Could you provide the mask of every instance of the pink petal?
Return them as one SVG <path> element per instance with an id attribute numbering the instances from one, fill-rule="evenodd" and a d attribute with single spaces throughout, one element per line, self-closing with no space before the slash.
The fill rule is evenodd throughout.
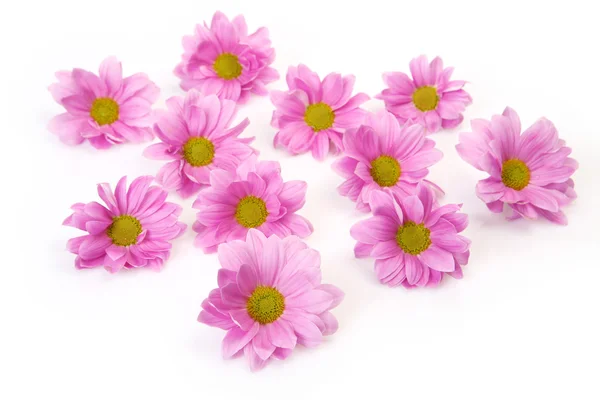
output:
<path id="1" fill-rule="evenodd" d="M 530 202 L 534 205 L 542 209 L 547 210 L 551 212 L 555 212 L 559 211 L 559 205 L 557 199 L 552 195 L 552 191 L 547 189 L 542 188 L 534 185 L 529 185 L 521 191 L 522 195 Z"/>
<path id="2" fill-rule="evenodd" d="M 454 263 L 454 259 L 451 253 L 438 247 L 434 244 L 431 244 L 428 249 L 418 255 L 417 258 L 427 266 L 432 269 L 442 272 L 449 272 L 453 271 L 455 267 Z"/>
<path id="3" fill-rule="evenodd" d="M 99 71 L 100 73 L 100 79 L 102 79 L 106 85 L 108 91 L 111 96 L 114 96 L 121 87 L 122 83 L 122 67 L 120 62 L 114 57 L 108 57 L 101 63 Z"/>
<path id="4" fill-rule="evenodd" d="M 240 291 L 242 295 L 249 297 L 258 285 L 258 278 L 254 269 L 252 266 L 245 264 L 241 266 L 237 275 L 237 284 Z"/>
<path id="5" fill-rule="evenodd" d="M 393 240 L 383 241 L 376 244 L 371 251 L 371 256 L 377 259 L 385 259 L 399 255 L 402 251 L 398 245 L 395 239 L 391 239 Z"/>
<path id="6" fill-rule="evenodd" d="M 301 315 L 295 315 L 291 318 L 293 327 L 298 339 L 298 343 L 304 346 L 309 347 L 314 347 L 318 345 L 322 342 L 322 334 L 320 329 L 309 319 Z"/>
<path id="7" fill-rule="evenodd" d="M 421 278 L 423 274 L 423 270 L 428 267 L 422 265 L 418 258 L 410 255 L 405 255 L 405 266 L 406 278 L 407 282 L 411 285 L 415 285 Z"/>
<path id="8" fill-rule="evenodd" d="M 260 325 L 256 322 L 249 331 L 244 331 L 237 327 L 232 329 L 228 331 L 223 340 L 222 345 L 222 352 L 224 358 L 231 358 L 237 353 L 253 339 L 258 332 Z"/>
<path id="9" fill-rule="evenodd" d="M 266 330 L 269 341 L 274 345 L 281 348 L 288 349 L 292 349 L 296 346 L 297 338 L 292 327 L 289 322 L 285 321 L 280 318 L 272 323 L 264 326 Z"/>
<path id="10" fill-rule="evenodd" d="M 351 236 L 356 240 L 368 244 L 377 244 L 378 242 L 390 240 L 394 238 L 399 226 L 390 218 L 382 216 L 376 216 L 357 223 L 350 229 Z"/>
<path id="11" fill-rule="evenodd" d="M 294 297 L 286 298 L 286 307 L 301 309 L 306 312 L 319 314 L 330 309 L 334 299 L 333 295 L 327 291 L 314 289 L 312 291 L 303 293 Z"/>
<path id="12" fill-rule="evenodd" d="M 253 326 L 256 322 L 250 316 L 246 308 L 238 309 L 229 310 L 229 314 L 231 318 L 235 323 L 238 327 L 239 326 L 242 330 L 247 331 L 251 330 Z"/>
<path id="13" fill-rule="evenodd" d="M 221 288 L 221 292 L 223 303 L 228 307 L 235 309 L 242 309 L 246 307 L 247 303 L 248 297 L 241 293 L 238 285 L 234 283 L 230 283 Z"/>
<path id="14" fill-rule="evenodd" d="M 408 220 L 414 222 L 418 224 L 423 222 L 424 214 L 424 208 L 422 203 L 418 196 L 408 196 L 402 200 L 403 209 L 405 210 L 406 216 Z"/>
<path id="15" fill-rule="evenodd" d="M 252 341 L 252 346 L 257 356 L 262 360 L 268 360 L 275 350 L 276 346 L 269 341 L 266 329 L 260 329 L 258 333 Z"/>
<path id="16" fill-rule="evenodd" d="M 320 133 L 315 134 L 315 139 L 312 145 L 312 154 L 314 158 L 322 162 L 326 157 L 329 151 L 329 139 L 327 135 L 322 132 L 318 132 Z"/>

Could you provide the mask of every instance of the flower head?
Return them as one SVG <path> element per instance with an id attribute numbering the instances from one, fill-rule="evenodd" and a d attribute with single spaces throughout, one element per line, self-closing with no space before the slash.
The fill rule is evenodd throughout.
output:
<path id="1" fill-rule="evenodd" d="M 255 228 L 268 236 L 275 235 L 282 237 L 294 235 L 304 238 L 311 234 L 313 230 L 309 220 L 295 213 L 304 205 L 307 186 L 304 181 L 293 181 L 283 182 L 279 163 L 272 161 L 256 161 L 256 157 L 251 157 L 239 166 L 235 172 L 220 170 L 213 171 L 210 177 L 211 187 L 200 192 L 193 206 L 199 210 L 193 229 L 197 232 L 196 245 L 206 252 L 214 252 L 219 244 L 230 240 L 243 239 L 250 228 Z"/>
<path id="2" fill-rule="evenodd" d="M 364 120 L 365 112 L 359 106 L 370 98 L 366 94 L 361 93 L 351 96 L 355 79 L 353 75 L 343 76 L 337 73 L 328 74 L 322 82 L 317 74 L 302 64 L 297 67 L 289 67 L 286 78 L 289 88 L 288 92 L 276 91 L 271 91 L 271 99 L 276 108 L 272 120 L 272 125 L 279 130 L 274 139 L 274 146 L 281 144 L 292 154 L 300 154 L 311 150 L 313 157 L 319 160 L 323 160 L 329 152 L 331 140 L 334 153 L 343 150 L 342 135 L 346 129 L 358 126 Z"/>
<path id="3" fill-rule="evenodd" d="M 477 119 L 470 122 L 473 132 L 461 134 L 456 148 L 460 156 L 467 162 L 476 168 L 489 174 L 488 178 L 477 182 L 476 191 L 478 196 L 492 212 L 503 212 L 504 204 L 508 205 L 512 212 L 507 218 L 514 219 L 524 217 L 530 219 L 545 218 L 555 223 L 566 225 L 568 220 L 560 208 L 571 203 L 576 196 L 572 175 L 578 167 L 578 163 L 573 159 L 568 157 L 572 150 L 559 138 L 555 126 L 548 120 L 543 118 L 539 120 L 521 134 L 521 122 L 515 111 L 507 107 L 501 115 L 494 115 L 490 121 Z"/>
<path id="4" fill-rule="evenodd" d="M 251 93 L 265 96 L 268 92 L 265 85 L 278 79 L 279 75 L 276 70 L 268 66 L 274 61 L 275 53 L 270 41 L 268 30 L 264 27 L 249 35 L 244 17 L 240 15 L 236 17 L 230 22 L 222 12 L 215 12 L 210 27 L 197 25 L 194 36 L 185 36 L 182 41 L 184 50 L 180 64 L 176 67 L 174 72 L 181 80 L 181 86 L 185 91 L 194 88 L 205 94 L 216 94 L 221 98 L 241 102 L 247 101 Z"/>
<path id="5" fill-rule="evenodd" d="M 424 179 L 428 173 L 428 167 L 434 164 L 442 158 L 442 152 L 434 148 L 435 144 L 432 140 L 426 138 L 420 125 L 407 124 L 402 127 L 393 115 L 385 111 L 374 114 L 369 114 L 364 125 L 348 131 L 344 136 L 344 142 L 345 152 L 343 157 L 333 163 L 332 167 L 340 175 L 347 180 L 337 188 L 341 195 L 346 196 L 357 203 L 357 208 L 362 211 L 370 211 L 369 202 L 370 196 L 373 191 L 381 191 L 391 193 L 395 193 L 401 197 L 414 193 L 417 183 Z"/>
<path id="6" fill-rule="evenodd" d="M 463 118 L 462 114 L 467 106 L 471 104 L 472 100 L 469 94 L 462 89 L 466 82 L 457 80 L 453 81 L 449 80 L 454 68 L 443 68 L 443 62 L 438 56 L 429 63 L 426 56 L 422 55 L 410 61 L 410 68 L 412 79 L 402 72 L 390 72 L 383 75 L 384 82 L 389 86 L 376 97 L 385 101 L 386 109 L 391 112 L 403 123 L 410 120 L 420 124 L 430 133 L 438 132 L 441 128 L 449 129 L 454 128 L 462 122 Z"/>
<path id="7" fill-rule="evenodd" d="M 259 231 L 251 229 L 244 240 L 226 243 L 219 246 L 219 260 L 222 267 L 218 274 L 218 288 L 211 291 L 207 299 L 203 301 L 198 321 L 228 331 L 221 346 L 224 358 L 231 358 L 243 352 L 253 370 L 263 368 L 270 359 L 286 359 L 297 344 L 312 348 L 320 344 L 324 336 L 334 334 L 338 326 L 336 318 L 329 312 L 343 300 L 343 292 L 335 286 L 321 283 L 320 257 L 318 252 L 306 246 L 298 237 L 292 236 L 283 239 L 276 236 L 266 237 Z"/>
<path id="8" fill-rule="evenodd" d="M 71 226 L 86 231 L 86 235 L 70 239 L 67 245 L 68 250 L 77 255 L 75 266 L 80 269 L 103 266 L 110 272 L 116 272 L 124 268 L 146 267 L 159 270 L 170 255 L 171 241 L 181 235 L 186 230 L 186 224 L 177 221 L 181 211 L 181 206 L 166 201 L 167 192 L 156 186 L 150 186 L 153 180 L 152 176 L 143 176 L 134 180 L 127 190 L 126 177 L 120 179 L 113 194 L 109 184 L 103 183 L 98 185 L 98 194 L 107 206 L 95 202 L 85 203 L 77 203 L 72 206 L 73 214 L 64 221 L 64 225 Z"/>
<path id="9" fill-rule="evenodd" d="M 144 150 L 144 155 L 149 158 L 170 161 L 161 168 L 157 175 L 157 179 L 167 190 L 175 190 L 184 198 L 190 197 L 209 184 L 210 171 L 217 169 L 232 171 L 244 160 L 257 151 L 248 145 L 254 138 L 237 138 L 249 123 L 247 118 L 234 127 L 228 127 L 235 114 L 235 102 L 228 100 L 221 100 L 215 95 L 203 95 L 192 89 L 185 98 L 173 97 L 167 100 L 167 111 L 157 111 L 157 123 L 153 126 L 156 134 L 162 143 L 153 144 Z"/>
<path id="10" fill-rule="evenodd" d="M 103 149 L 125 142 L 139 142 L 151 140 L 153 136 L 150 127 L 152 123 L 152 105 L 158 97 L 159 89 L 144 73 L 138 73 L 123 79 L 121 63 L 112 56 L 102 62 L 98 76 L 91 72 L 80 69 L 69 71 L 60 71 L 55 74 L 59 82 L 51 85 L 49 89 L 55 100 L 65 108 L 67 112 L 54 117 L 50 122 L 48 127 L 50 131 L 58 136 L 62 142 L 71 145 L 79 145 L 86 139 L 96 148 Z"/>
<path id="11" fill-rule="evenodd" d="M 437 286 L 441 281 L 444 273 L 458 279 L 462 277 L 462 266 L 468 262 L 470 241 L 459 234 L 468 226 L 467 214 L 459 213 L 461 205 L 449 204 L 440 207 L 436 205 L 430 188 L 420 183 L 415 194 L 401 199 L 397 196 L 381 192 L 372 192 L 371 203 L 374 216 L 356 224 L 351 229 L 351 236 L 358 241 L 354 253 L 358 257 L 375 257 L 375 272 L 381 282 L 390 286 L 402 285 L 408 288 L 412 287 Z"/>

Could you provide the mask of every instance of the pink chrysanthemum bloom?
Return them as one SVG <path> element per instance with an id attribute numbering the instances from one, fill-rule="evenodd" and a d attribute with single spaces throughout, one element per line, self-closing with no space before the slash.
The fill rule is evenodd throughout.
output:
<path id="1" fill-rule="evenodd" d="M 568 220 L 560 208 L 570 203 L 576 198 L 572 176 L 578 167 L 577 161 L 568 157 L 571 151 L 559 137 L 556 129 L 550 121 L 544 118 L 539 120 L 521 134 L 521 122 L 515 111 L 507 107 L 502 114 L 493 116 L 491 121 L 476 119 L 470 122 L 473 132 L 460 134 L 459 143 L 456 147 L 459 154 L 465 161 L 491 176 L 486 179 L 479 181 L 476 187 L 476 193 L 492 212 L 501 213 L 506 203 L 512 211 L 507 219 L 517 219 L 523 217 L 530 219 L 545 218 L 555 223 L 566 225 Z"/>
<path id="2" fill-rule="evenodd" d="M 244 238 L 250 228 L 255 228 L 268 236 L 275 235 L 282 237 L 294 235 L 303 238 L 309 236 L 313 230 L 311 223 L 305 218 L 295 213 L 304 206 L 307 184 L 303 181 L 294 181 L 282 182 L 280 163 L 273 161 L 259 161 L 253 156 L 241 164 L 235 172 L 220 170 L 213 171 L 210 177 L 211 187 L 201 191 L 193 205 L 199 211 L 193 228 L 198 234 L 194 243 L 208 253 L 215 252 L 220 243 Z"/>
<path id="3" fill-rule="evenodd" d="M 167 100 L 167 111 L 157 111 L 157 122 L 154 126 L 155 133 L 162 142 L 154 144 L 145 149 L 144 154 L 148 158 L 160 160 L 171 160 L 160 169 L 156 178 L 167 190 L 176 190 L 184 199 L 191 196 L 210 184 L 209 178 L 211 170 L 218 169 L 234 171 L 241 162 L 257 151 L 248 145 L 255 139 L 238 137 L 250 122 L 247 118 L 234 127 L 228 127 L 235 114 L 235 102 L 228 100 L 221 100 L 215 95 L 204 96 L 193 89 L 187 93 L 185 99 L 181 97 L 173 97 Z"/>
<path id="4" fill-rule="evenodd" d="M 57 135 L 62 142 L 71 145 L 79 145 L 87 138 L 93 147 L 103 150 L 117 144 L 128 142 L 137 143 L 153 139 L 153 135 L 150 127 L 152 123 L 152 105 L 159 97 L 159 88 L 141 72 L 123 79 L 121 63 L 114 57 L 109 57 L 101 63 L 98 76 L 91 72 L 80 69 L 69 71 L 60 71 L 55 74 L 59 81 L 48 88 L 55 100 L 68 111 L 55 117 L 50 122 L 48 127 L 51 132 Z"/>
<path id="5" fill-rule="evenodd" d="M 357 209 L 366 212 L 370 211 L 369 202 L 371 193 L 375 191 L 382 191 L 396 194 L 403 197 L 414 193 L 417 183 L 424 179 L 428 172 L 427 168 L 434 164 L 442 158 L 442 152 L 434 148 L 435 144 L 432 140 L 426 138 L 422 127 L 417 124 L 407 124 L 402 127 L 393 115 L 384 110 L 376 114 L 369 114 L 364 125 L 348 131 L 344 136 L 344 142 L 345 152 L 343 157 L 335 161 L 332 166 L 337 173 L 347 180 L 337 188 L 340 194 L 348 197 L 357 203 Z"/>
<path id="6" fill-rule="evenodd" d="M 467 214 L 459 213 L 460 205 L 450 204 L 438 207 L 434 201 L 432 189 L 420 183 L 414 195 L 400 199 L 396 196 L 380 192 L 372 192 L 371 204 L 374 216 L 356 224 L 351 229 L 351 236 L 358 241 L 355 250 L 356 257 L 375 257 L 375 272 L 381 282 L 390 286 L 397 286 L 401 284 L 407 288 L 429 286 L 437 286 L 441 281 L 444 273 L 458 279 L 462 278 L 462 266 L 468 263 L 470 240 L 458 234 L 468 226 Z"/>
<path id="7" fill-rule="evenodd" d="M 227 359 L 245 353 L 252 370 L 262 369 L 270 359 L 286 359 L 297 344 L 312 348 L 320 344 L 325 336 L 335 333 L 339 323 L 330 311 L 342 301 L 344 293 L 333 285 L 321 284 L 320 255 L 301 241 L 298 237 L 292 236 L 282 239 L 276 236 L 266 237 L 259 231 L 251 228 L 244 241 L 233 241 L 219 246 L 219 258 L 222 268 L 218 273 L 218 288 L 211 291 L 207 299 L 203 301 L 198 320 L 205 324 L 223 329 L 227 331 L 222 343 L 222 354 Z"/>
<path id="8" fill-rule="evenodd" d="M 388 87 L 379 94 L 377 98 L 384 100 L 386 109 L 394 114 L 402 123 L 411 120 L 420 124 L 427 129 L 428 133 L 438 132 L 441 128 L 448 129 L 456 127 L 462 122 L 464 109 L 473 102 L 470 95 L 462 89 L 466 82 L 457 80 L 453 81 L 449 80 L 454 68 L 443 68 L 443 62 L 438 56 L 429 64 L 426 56 L 422 55 L 410 61 L 411 80 L 405 73 L 399 72 L 384 73 L 383 78 Z"/>
<path id="9" fill-rule="evenodd" d="M 352 92 L 355 79 L 353 75 L 342 76 L 336 72 L 328 75 L 321 81 L 318 75 L 303 64 L 296 67 L 289 67 L 286 78 L 289 91 L 272 91 L 270 97 L 276 108 L 273 114 L 272 125 L 279 130 L 274 139 L 274 146 L 281 144 L 292 154 L 300 154 L 311 150 L 313 157 L 319 160 L 324 160 L 330 149 L 330 140 L 333 146 L 332 150 L 336 154 L 343 149 L 342 135 L 346 129 L 358 126 L 363 120 L 366 112 L 359 106 L 370 98 L 362 92 L 352 96 Z"/>
<path id="10" fill-rule="evenodd" d="M 222 98 L 232 100 L 239 103 L 245 102 L 251 94 L 264 95 L 269 94 L 265 85 L 280 78 L 277 71 L 269 66 L 275 60 L 275 52 L 271 45 L 267 28 L 262 27 L 252 34 L 248 35 L 246 23 L 243 16 L 237 16 L 230 22 L 222 12 L 216 12 L 213 17 L 210 28 L 206 24 L 196 26 L 196 33 L 192 36 L 185 36 L 182 41 L 184 49 L 181 63 L 175 68 L 174 72 L 181 80 L 181 86 L 185 91 L 194 88 L 205 94 L 215 94 Z"/>
<path id="11" fill-rule="evenodd" d="M 178 218 L 182 210 L 180 206 L 166 201 L 167 192 L 157 186 L 149 187 L 154 178 L 150 176 L 143 176 L 134 180 L 127 191 L 126 176 L 120 179 L 113 194 L 109 184 L 98 184 L 98 194 L 107 207 L 95 202 L 85 203 L 77 203 L 72 206 L 73 214 L 66 219 L 63 224 L 87 231 L 86 235 L 70 239 L 67 245 L 68 250 L 76 255 L 75 267 L 81 269 L 103 266 L 110 272 L 114 273 L 124 268 L 133 268 L 144 267 L 159 270 L 170 255 L 171 245 L 170 241 L 180 236 L 186 230 L 186 224 L 179 222 Z"/>

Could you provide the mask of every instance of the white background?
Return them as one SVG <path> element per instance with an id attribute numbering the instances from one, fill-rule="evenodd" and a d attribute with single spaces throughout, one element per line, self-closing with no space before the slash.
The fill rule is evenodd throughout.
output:
<path id="1" fill-rule="evenodd" d="M 47 0 L 27 2 L 7 1 L 1 6 L 0 145 L 2 169 L 2 217 L 0 397 L 4 399 L 319 399 L 323 398 L 486 399 L 597 399 L 600 350 L 600 265 L 598 258 L 600 129 L 598 115 L 600 85 L 598 42 L 600 31 L 592 1 L 390 1 L 344 2 L 325 1 L 204 1 Z M 115 54 L 123 63 L 127 75 L 143 70 L 163 89 L 157 108 L 170 96 L 183 94 L 172 71 L 182 54 L 181 36 L 192 33 L 195 24 L 211 18 L 216 6 L 231 17 L 243 12 L 251 30 L 267 25 L 278 56 L 274 65 L 284 77 L 288 65 L 303 62 L 323 76 L 332 71 L 356 74 L 356 88 L 373 96 L 384 88 L 380 73 L 392 70 L 407 71 L 410 59 L 421 54 L 440 57 L 455 69 L 455 79 L 467 79 L 474 104 L 467 109 L 466 120 L 500 113 L 508 104 L 517 110 L 525 128 L 543 115 L 553 121 L 581 164 L 574 177 L 579 198 L 565 210 L 571 222 L 567 228 L 544 222 L 508 222 L 489 212 L 473 191 L 482 174 L 460 160 L 454 149 L 459 131 L 468 129 L 468 124 L 432 136 L 446 156 L 432 168 L 430 177 L 447 191 L 445 202 L 462 202 L 471 222 L 466 234 L 472 239 L 472 255 L 463 280 L 446 279 L 440 288 L 410 291 L 379 285 L 372 269 L 373 260 L 354 260 L 349 227 L 361 218 L 350 201 L 335 192 L 341 181 L 330 168 L 331 158 L 321 164 L 307 155 L 292 158 L 271 146 L 274 129 L 268 126 L 273 108 L 268 98 L 254 98 L 240 109 L 238 118 L 250 117 L 251 123 L 244 135 L 255 137 L 263 158 L 281 161 L 284 179 L 304 179 L 309 183 L 307 203 L 301 213 L 313 222 L 316 230 L 307 242 L 321 252 L 324 282 L 336 284 L 346 292 L 346 299 L 335 311 L 341 329 L 316 350 L 297 349 L 285 362 L 274 361 L 260 373 L 251 373 L 244 359 L 223 361 L 219 352 L 223 331 L 196 323 L 201 301 L 216 284 L 217 258 L 194 247 L 192 229 L 174 243 L 172 256 L 162 273 L 139 270 L 110 275 L 102 269 L 78 271 L 73 268 L 74 256 L 65 250 L 66 241 L 80 232 L 61 225 L 72 203 L 96 200 L 96 182 L 115 182 L 123 175 L 155 174 L 162 163 L 140 157 L 145 145 L 124 145 L 100 152 L 87 145 L 67 147 L 45 129 L 49 118 L 62 111 L 47 91 L 55 70 L 79 67 L 95 71 L 104 57 Z M 193 224 L 192 200 L 171 198 L 184 206 L 183 222 Z M 370 110 L 382 109 L 383 103 L 372 99 L 366 106 Z M 269 87 L 285 88 L 284 79 Z"/>

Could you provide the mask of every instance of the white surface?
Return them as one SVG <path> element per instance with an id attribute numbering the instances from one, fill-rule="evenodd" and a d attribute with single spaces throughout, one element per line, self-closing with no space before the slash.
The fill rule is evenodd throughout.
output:
<path id="1" fill-rule="evenodd" d="M 1 366 L 0 398 L 7 399 L 251 399 L 391 398 L 418 399 L 598 399 L 598 387 L 600 276 L 598 257 L 599 192 L 598 43 L 600 31 L 592 1 L 464 1 L 368 2 L 352 5 L 350 1 L 185 1 L 149 2 L 58 0 L 8 3 L 1 5 L 2 55 L 1 135 L 2 191 Z M 217 258 L 194 248 L 192 230 L 175 242 L 172 257 L 161 274 L 143 270 L 110 275 L 105 270 L 77 271 L 64 243 L 79 231 L 61 225 L 72 203 L 96 200 L 96 182 L 115 183 L 121 175 L 155 174 L 162 163 L 140 157 L 145 145 L 124 145 L 105 151 L 63 145 L 44 128 L 51 116 L 62 111 L 46 90 L 56 70 L 77 67 L 95 70 L 105 56 L 115 54 L 123 63 L 126 75 L 144 70 L 163 90 L 157 108 L 170 96 L 183 94 L 172 71 L 182 53 L 180 38 L 213 14 L 216 6 L 231 17 L 243 12 L 251 29 L 267 25 L 277 52 L 275 66 L 283 76 L 288 65 L 304 62 L 323 76 L 332 71 L 356 74 L 356 89 L 374 95 L 383 88 L 382 71 L 407 70 L 410 59 L 420 54 L 437 55 L 456 68 L 454 78 L 470 80 L 467 89 L 475 99 L 465 118 L 490 117 L 509 105 L 517 110 L 525 127 L 544 115 L 553 121 L 581 164 L 574 177 L 579 199 L 565 210 L 571 223 L 567 228 L 544 222 L 508 222 L 488 212 L 474 194 L 474 185 L 483 175 L 459 159 L 454 149 L 458 131 L 468 129 L 468 124 L 433 136 L 446 157 L 431 169 L 430 177 L 447 191 L 446 202 L 462 202 L 471 222 L 466 234 L 473 240 L 471 258 L 462 281 L 448 279 L 435 290 L 390 289 L 377 283 L 370 260 L 355 260 L 348 230 L 360 218 L 350 201 L 338 195 L 335 188 L 341 181 L 330 168 L 331 159 L 319 164 L 308 155 L 292 158 L 270 146 L 274 131 L 269 125 L 272 108 L 268 98 L 255 98 L 241 109 L 237 118 L 250 117 L 251 124 L 244 135 L 254 135 L 263 158 L 280 160 L 285 179 L 305 179 L 309 184 L 307 203 L 301 213 L 315 224 L 315 232 L 307 242 L 321 252 L 324 281 L 338 285 L 346 292 L 346 299 L 334 313 L 340 321 L 340 331 L 315 350 L 299 349 L 285 362 L 272 362 L 263 372 L 251 373 L 244 359 L 223 362 L 219 350 L 224 331 L 196 323 L 201 301 L 216 284 Z M 194 219 L 191 199 L 183 202 L 183 220 L 191 225 Z M 374 99 L 366 105 L 373 111 L 384 106 Z M 270 87 L 284 88 L 284 79 Z"/>

